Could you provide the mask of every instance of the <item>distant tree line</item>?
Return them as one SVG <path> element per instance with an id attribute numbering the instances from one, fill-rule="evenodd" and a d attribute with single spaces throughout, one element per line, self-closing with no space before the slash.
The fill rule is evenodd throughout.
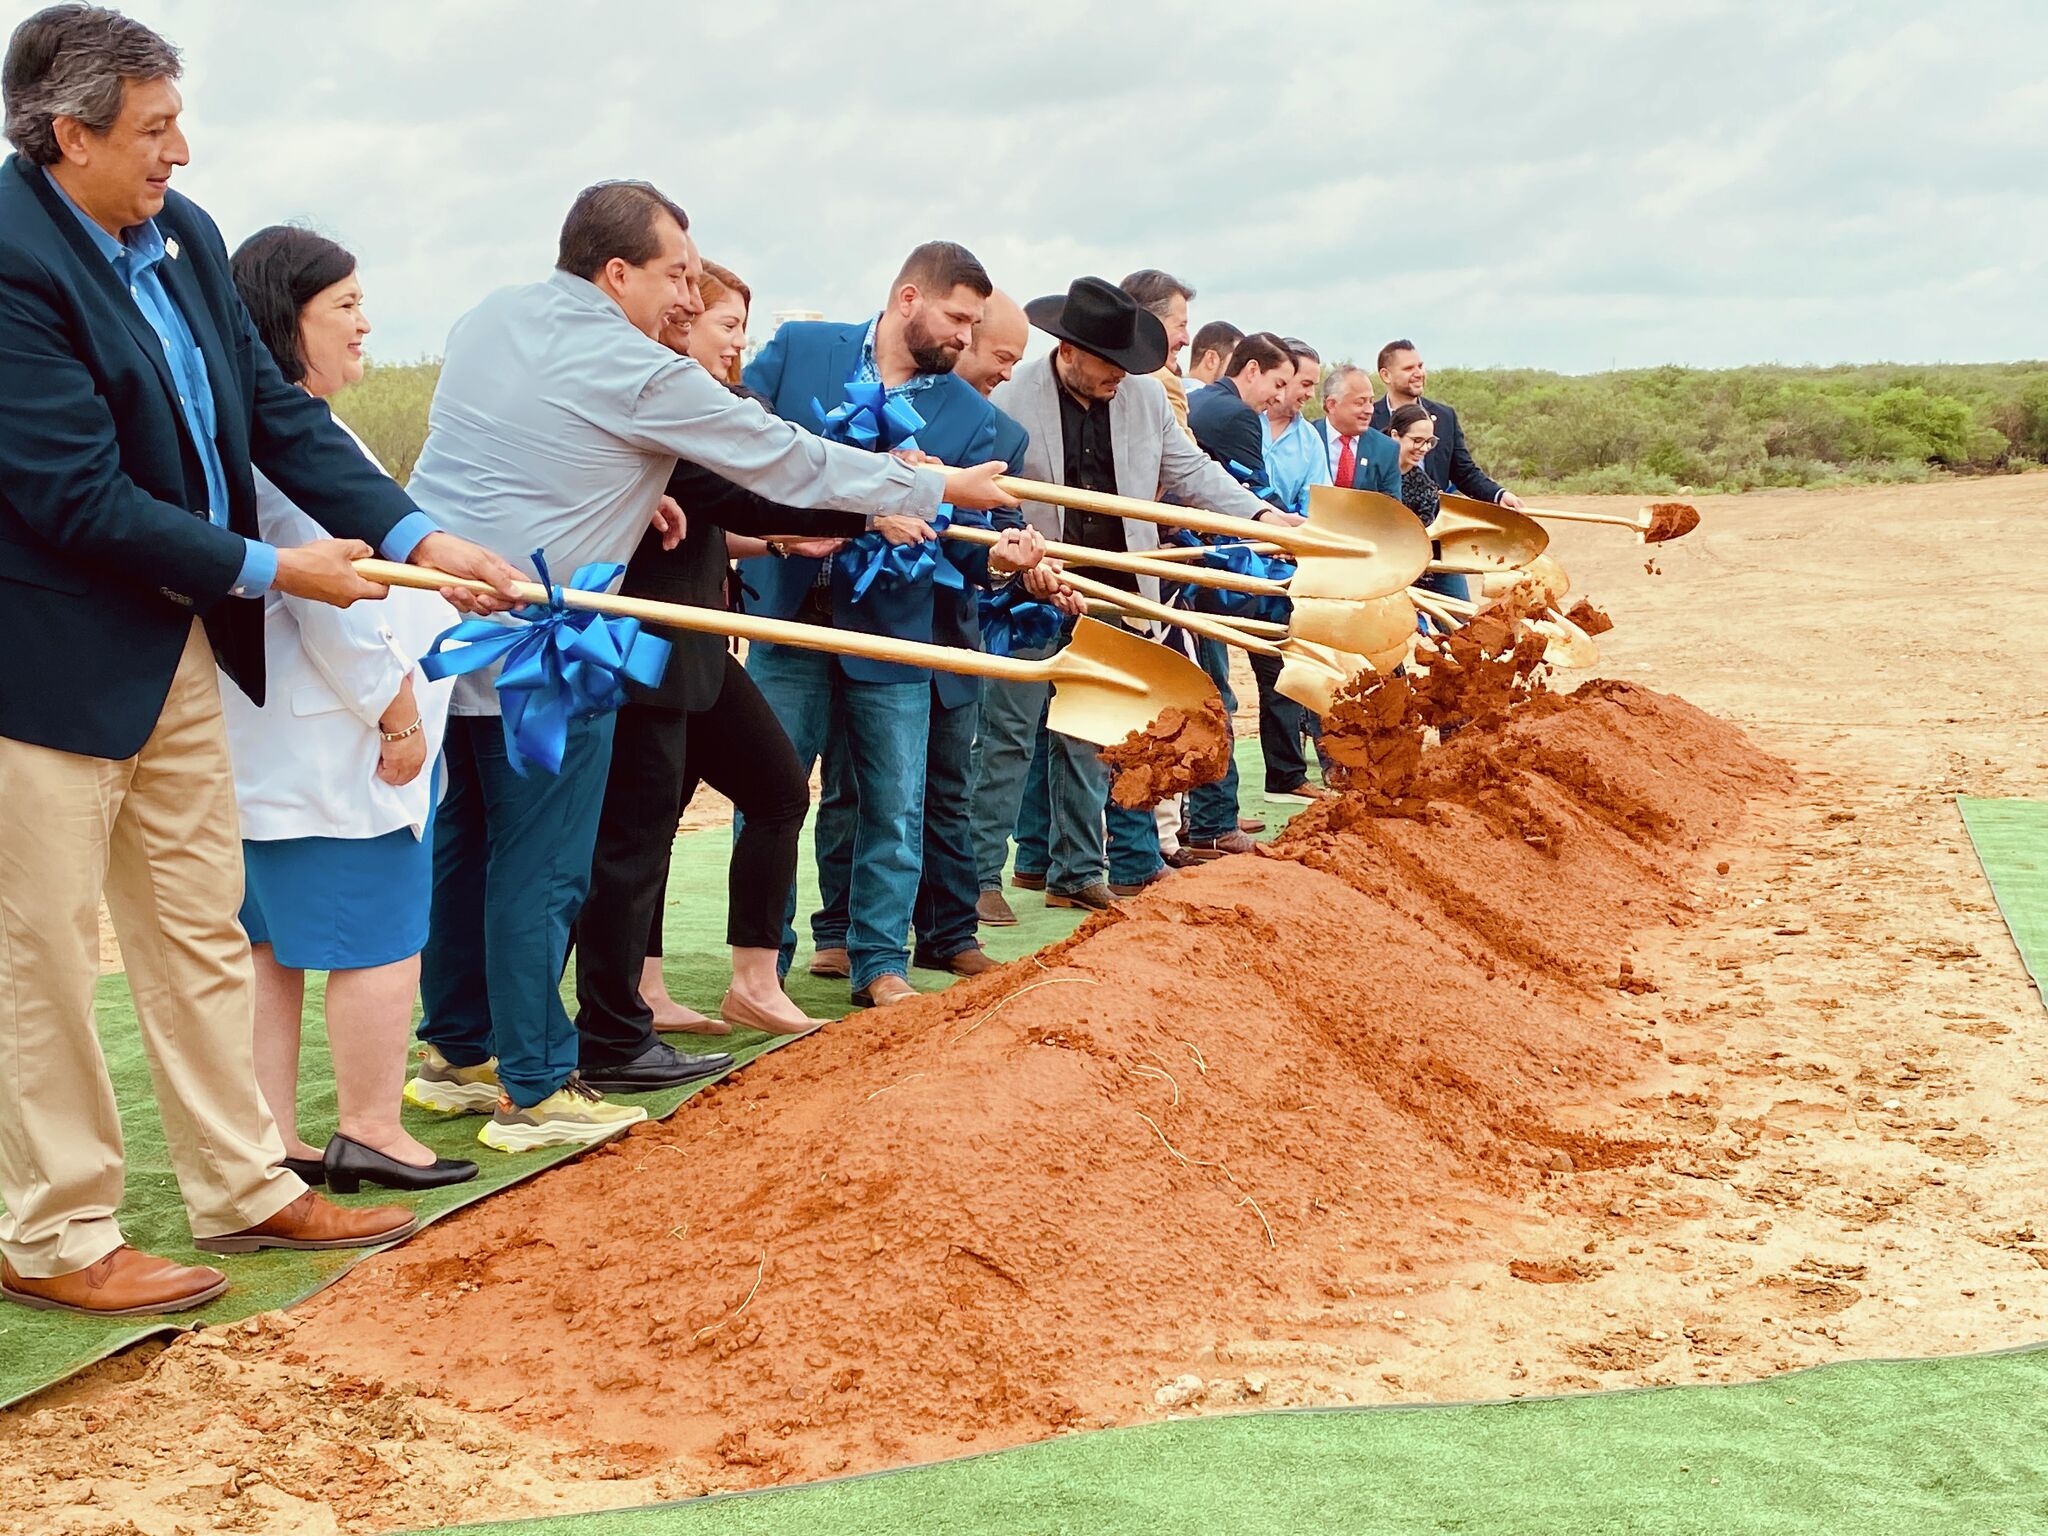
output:
<path id="1" fill-rule="evenodd" d="M 1941 474 L 2010 470 L 2048 461 L 2048 361 L 2010 364 L 1906 365 L 1698 370 L 1672 366 L 1575 376 L 1521 369 L 1444 369 L 1430 374 L 1429 394 L 1456 407 L 1478 462 L 1502 482 L 1569 493 L 1657 494 L 1927 480 Z M 401 479 L 408 476 L 422 444 L 438 362 L 371 366 L 361 384 L 337 397 L 338 410 Z"/>

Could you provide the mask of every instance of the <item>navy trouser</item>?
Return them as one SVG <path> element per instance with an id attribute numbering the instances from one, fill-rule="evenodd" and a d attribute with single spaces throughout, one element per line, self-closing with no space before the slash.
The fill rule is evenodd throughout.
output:
<path id="1" fill-rule="evenodd" d="M 558 1090 L 578 1066 L 579 1038 L 560 995 L 570 931 L 587 893 L 616 720 L 608 714 L 570 724 L 562 769 L 556 776 L 531 763 L 522 777 L 510 765 L 498 716 L 451 716 L 444 749 L 446 792 L 436 815 L 432 911 L 420 977 L 424 1016 L 418 1034 L 457 1066 L 477 1066 L 495 1055 L 500 1083 L 515 1105 L 531 1106 Z"/>
<path id="2" fill-rule="evenodd" d="M 1228 767 L 1221 780 L 1189 790 L 1186 797 L 1183 842 L 1210 841 L 1236 831 L 1240 815 L 1239 776 L 1233 753 Z M 1233 718 L 1238 704 L 1229 679 L 1229 649 L 1221 642 L 1204 638 L 1196 641 L 1196 659 L 1218 688 L 1227 723 Z"/>
<path id="3" fill-rule="evenodd" d="M 926 766 L 922 873 L 913 915 L 914 955 L 941 962 L 978 946 L 977 898 L 979 894 L 974 843 L 974 746 L 980 711 L 977 695 L 957 707 L 944 707 L 933 689 Z"/>

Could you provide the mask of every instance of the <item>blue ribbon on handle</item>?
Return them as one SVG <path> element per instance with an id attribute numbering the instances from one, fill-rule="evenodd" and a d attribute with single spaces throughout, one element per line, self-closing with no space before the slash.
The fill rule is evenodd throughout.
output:
<path id="1" fill-rule="evenodd" d="M 561 770 L 570 723 L 617 710 L 626 700 L 625 681 L 653 688 L 660 680 L 671 652 L 671 642 L 643 631 L 639 620 L 568 608 L 539 550 L 531 558 L 550 601 L 512 610 L 513 625 L 473 616 L 438 636 L 419 664 L 428 680 L 467 675 L 502 662 L 496 681 L 508 758 L 514 771 L 524 776 L 528 760 L 557 775 Z M 589 592 L 605 591 L 626 569 L 619 563 L 589 563 L 575 570 L 568 587 Z M 460 649 L 443 652 L 451 642 Z"/>
<path id="2" fill-rule="evenodd" d="M 855 378 L 846 384 L 846 400 L 828 413 L 814 396 L 812 406 L 820 425 L 820 434 L 829 440 L 887 453 L 899 448 L 916 449 L 915 433 L 926 425 L 922 417 L 906 398 L 890 396 L 880 381 Z"/>
<path id="3" fill-rule="evenodd" d="M 1187 585 L 1179 590 L 1180 605 L 1218 614 L 1286 622 L 1290 607 L 1285 599 L 1231 590 Z M 1211 544 L 1190 535 L 1173 542 L 1204 544 L 1205 552 L 1196 565 L 1269 580 L 1285 580 L 1294 573 L 1294 563 L 1285 556 L 1269 556 L 1258 553 L 1243 541 Z"/>
<path id="4" fill-rule="evenodd" d="M 1020 651 L 1042 651 L 1051 645 L 1061 632 L 1064 617 L 1054 605 L 1030 597 L 1019 584 L 1013 583 L 995 592 L 980 594 L 979 612 L 984 650 L 993 655 L 1010 656 Z"/>

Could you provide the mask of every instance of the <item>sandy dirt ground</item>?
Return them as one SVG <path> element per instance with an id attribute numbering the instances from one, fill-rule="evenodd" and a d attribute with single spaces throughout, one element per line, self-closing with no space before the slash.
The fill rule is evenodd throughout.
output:
<path id="1" fill-rule="evenodd" d="M 1559 1171 L 1455 1263 L 1414 1273 L 1345 1337 L 1254 1317 L 1169 1374 L 1123 1420 L 1263 1405 L 1457 1400 L 1754 1377 L 1827 1361 L 1989 1349 L 2048 1339 L 2048 1221 L 2037 1209 L 2048 1155 L 2048 1019 L 2013 949 L 1952 804 L 1956 793 L 2041 797 L 2048 779 L 2048 677 L 2037 648 L 2048 587 L 2026 536 L 2048 511 L 2048 475 L 1911 487 L 1701 499 L 1706 525 L 1684 542 L 1646 550 L 1602 529 L 1563 528 L 1553 546 L 1583 593 L 1613 614 L 1601 672 L 1673 692 L 1730 721 L 1799 770 L 1795 792 L 1757 805 L 1745 830 L 1688 875 L 1696 920 L 1639 935 L 1632 956 L 1639 990 L 1612 993 L 1614 1028 L 1656 1040 L 1661 1061 L 1615 1103 L 1585 1106 L 1587 1131 L 1664 1142 L 1666 1154 L 1634 1166 Z M 355 1530 L 625 1504 L 759 1481 L 741 1472 L 628 1463 L 455 1406 L 444 1391 L 293 1364 L 288 1315 L 138 1353 L 0 1415 L 0 1531 Z M 374 1283 L 375 1265 L 342 1284 Z"/>

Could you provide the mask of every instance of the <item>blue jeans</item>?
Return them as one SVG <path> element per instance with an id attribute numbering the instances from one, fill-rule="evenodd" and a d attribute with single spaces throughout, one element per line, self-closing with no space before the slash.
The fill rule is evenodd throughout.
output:
<path id="1" fill-rule="evenodd" d="M 424 1014 L 418 1034 L 457 1066 L 477 1066 L 495 1055 L 500 1083 L 515 1104 L 529 1107 L 560 1089 L 578 1065 L 580 1039 L 559 995 L 571 929 L 588 887 L 611 752 L 615 716 L 571 723 L 562 770 L 557 776 L 531 764 L 523 777 L 510 767 L 498 717 L 458 716 L 449 720 L 444 753 L 446 792 L 436 814 L 432 910 L 420 977 Z"/>
<path id="2" fill-rule="evenodd" d="M 1017 840 L 1017 869 L 1042 874 L 1047 865 L 1049 836 L 1044 759 L 1044 719 L 1050 688 L 1048 684 L 983 680 L 975 755 L 972 838 L 978 890 L 1000 890 L 1013 832 Z"/>
<path id="3" fill-rule="evenodd" d="M 1050 778 L 1050 734 L 1041 716 L 1015 819 L 1015 869 L 1043 876 L 1050 867 L 1051 855 L 1052 817 Z"/>
<path id="4" fill-rule="evenodd" d="M 916 956 L 939 962 L 979 947 L 976 902 L 979 892 L 973 834 L 974 746 L 980 709 L 977 697 L 950 709 L 931 691 L 924 801 L 922 874 L 913 914 Z"/>
<path id="5" fill-rule="evenodd" d="M 1224 776 L 1215 783 L 1192 788 L 1186 796 L 1184 841 L 1212 841 L 1236 830 L 1240 814 L 1239 777 L 1233 753 Z M 1229 648 L 1220 642 L 1204 638 L 1197 641 L 1195 658 L 1218 688 L 1227 723 L 1233 717 L 1238 704 L 1229 679 Z"/>
<path id="6" fill-rule="evenodd" d="M 906 944 L 919 884 L 930 683 L 869 683 L 847 678 L 833 656 L 785 646 L 750 645 L 746 667 L 789 736 L 806 777 L 831 743 L 844 743 L 844 768 L 825 773 L 829 815 L 822 804 L 815 834 L 823 908 L 812 928 L 816 947 L 844 947 L 849 951 L 854 989 L 863 990 L 884 974 L 906 975 L 909 957 Z M 785 970 L 795 952 L 795 892 L 791 893 L 782 949 Z M 845 929 L 835 932 L 825 921 L 835 906 L 848 916 Z"/>
<path id="7" fill-rule="evenodd" d="M 1133 810 L 1117 806 L 1109 799 L 1110 773 L 1095 744 L 1055 733 L 1048 733 L 1048 779 L 1051 814 L 1051 838 L 1046 890 L 1058 894 L 1071 893 L 1104 880 L 1105 863 L 1110 884 L 1136 885 L 1147 881 L 1163 867 L 1156 822 L 1151 809 Z"/>

